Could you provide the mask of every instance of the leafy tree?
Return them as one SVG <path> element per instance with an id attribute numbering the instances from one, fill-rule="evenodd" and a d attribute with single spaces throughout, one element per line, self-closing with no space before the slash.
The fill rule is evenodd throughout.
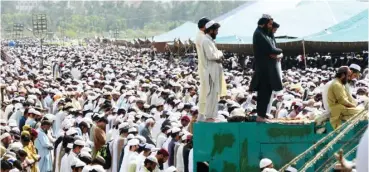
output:
<path id="1" fill-rule="evenodd" d="M 172 1 L 168 2 L 156 1 L 146 1 L 142 2 L 134 1 L 68 1 L 40 1 L 38 5 L 30 11 L 20 11 L 16 9 L 18 1 L 1 1 L 1 24 L 2 28 L 12 27 L 13 23 L 23 23 L 26 28 L 32 28 L 32 13 L 45 13 L 48 17 L 48 29 L 55 32 L 65 31 L 66 35 L 73 37 L 77 35 L 81 37 L 86 36 L 99 35 L 103 35 L 107 36 L 109 31 L 113 31 L 118 28 L 123 33 L 120 37 L 125 38 L 150 37 L 172 29 L 187 21 L 197 22 L 199 18 L 206 16 L 210 18 L 214 18 L 235 8 L 245 2 L 239 1 Z"/>

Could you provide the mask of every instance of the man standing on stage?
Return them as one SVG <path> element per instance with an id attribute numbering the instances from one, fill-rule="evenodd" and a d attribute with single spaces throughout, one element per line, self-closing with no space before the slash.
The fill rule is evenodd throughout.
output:
<path id="1" fill-rule="evenodd" d="M 201 18 L 198 23 L 199 32 L 198 33 L 196 37 L 196 42 L 195 40 L 196 45 L 196 49 L 198 58 L 198 73 L 200 80 L 200 85 L 199 104 L 199 120 L 203 120 L 204 118 L 205 111 L 206 93 L 206 88 L 204 79 L 205 79 L 204 74 L 205 66 L 204 68 L 205 62 L 204 64 L 205 59 L 202 46 L 202 42 L 205 36 L 205 27 L 206 23 L 210 21 L 209 19 L 205 18 Z"/>
<path id="2" fill-rule="evenodd" d="M 205 26 L 205 36 L 202 42 L 202 46 L 204 53 L 204 78 L 203 83 L 200 82 L 201 85 L 205 85 L 206 89 L 205 90 L 206 101 L 205 108 L 205 116 L 207 122 L 214 122 L 218 112 L 218 101 L 220 96 L 222 96 L 222 91 L 226 85 L 222 83 L 223 75 L 223 67 L 222 65 L 223 53 L 217 49 L 214 41 L 218 33 L 218 29 L 221 25 L 212 21 L 208 21 Z M 199 92 L 203 95 L 204 93 Z"/>
<path id="3" fill-rule="evenodd" d="M 281 54 L 282 50 L 273 46 L 272 41 L 273 41 L 269 36 L 270 31 L 271 33 L 273 23 L 273 19 L 268 15 L 264 15 L 258 22 L 258 26 L 255 31 L 253 37 L 253 50 L 255 58 L 254 74 L 253 75 L 250 87 L 250 91 L 258 91 L 257 100 L 257 122 L 264 122 L 268 121 L 266 114 L 270 98 L 273 91 L 278 91 L 282 90 L 282 84 L 281 79 L 279 73 L 277 69 L 277 55 Z"/>

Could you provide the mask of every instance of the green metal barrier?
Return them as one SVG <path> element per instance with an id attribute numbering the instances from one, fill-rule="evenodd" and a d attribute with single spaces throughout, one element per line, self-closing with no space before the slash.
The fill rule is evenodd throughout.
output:
<path id="1" fill-rule="evenodd" d="M 260 159 L 266 157 L 271 159 L 274 163 L 275 168 L 278 169 L 315 143 L 321 138 L 333 130 L 328 122 L 326 125 L 327 131 L 322 134 L 315 133 L 315 124 L 303 125 L 293 125 L 271 124 L 249 122 L 251 123 L 196 123 L 194 126 L 194 171 L 196 171 L 196 162 L 208 161 L 210 168 L 210 172 L 256 172 L 260 171 L 259 166 Z M 309 171 L 315 171 L 325 162 L 343 145 L 347 145 L 347 149 L 351 148 L 359 142 L 360 137 L 351 138 L 363 128 L 367 127 L 368 121 L 361 122 L 338 143 L 334 146 L 330 152 L 319 160 Z M 300 167 L 310 158 L 315 155 L 313 151 L 307 157 L 296 164 L 296 167 Z M 315 152 L 321 149 L 319 147 Z M 354 154 L 349 158 L 353 158 Z M 345 149 L 344 151 L 349 151 Z"/>

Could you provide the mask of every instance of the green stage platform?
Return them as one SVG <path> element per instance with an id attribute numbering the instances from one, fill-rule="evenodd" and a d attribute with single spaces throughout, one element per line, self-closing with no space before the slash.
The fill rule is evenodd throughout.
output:
<path id="1" fill-rule="evenodd" d="M 260 159 L 266 157 L 272 159 L 277 170 L 278 169 L 303 152 L 323 137 L 333 130 L 328 122 L 326 125 L 327 131 L 322 134 L 316 133 L 316 128 L 314 123 L 306 125 L 293 125 L 271 124 L 251 122 L 249 123 L 196 123 L 194 126 L 194 171 L 196 171 L 196 162 L 208 161 L 210 168 L 210 172 L 255 172 L 259 171 L 259 163 Z M 356 133 L 364 131 L 368 123 L 367 121 L 362 121 L 353 129 L 323 157 L 307 171 L 320 171 L 319 167 L 330 158 L 342 145 L 346 144 L 347 148 L 343 150 L 346 152 L 357 144 L 361 136 L 354 137 Z M 320 149 L 312 152 L 305 158 L 299 161 L 296 166 L 298 170 L 307 160 L 315 155 Z M 353 155 L 348 159 L 353 158 Z"/>

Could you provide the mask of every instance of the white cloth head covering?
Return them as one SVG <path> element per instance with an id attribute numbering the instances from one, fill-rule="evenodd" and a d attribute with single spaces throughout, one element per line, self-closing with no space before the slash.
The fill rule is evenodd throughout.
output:
<path id="1" fill-rule="evenodd" d="M 212 20 L 211 20 L 205 24 L 205 28 L 207 29 L 214 25 L 216 22 Z"/>
<path id="2" fill-rule="evenodd" d="M 351 64 L 349 67 L 349 68 L 354 69 L 358 71 L 361 71 L 361 67 L 359 65 L 355 64 Z"/>
<path id="3" fill-rule="evenodd" d="M 260 168 L 264 168 L 272 164 L 272 161 L 271 160 L 267 158 L 264 158 L 260 161 L 259 166 Z"/>
<path id="4" fill-rule="evenodd" d="M 155 163 L 158 164 L 157 158 L 154 156 L 149 156 L 145 159 L 151 160 L 150 161 Z"/>

